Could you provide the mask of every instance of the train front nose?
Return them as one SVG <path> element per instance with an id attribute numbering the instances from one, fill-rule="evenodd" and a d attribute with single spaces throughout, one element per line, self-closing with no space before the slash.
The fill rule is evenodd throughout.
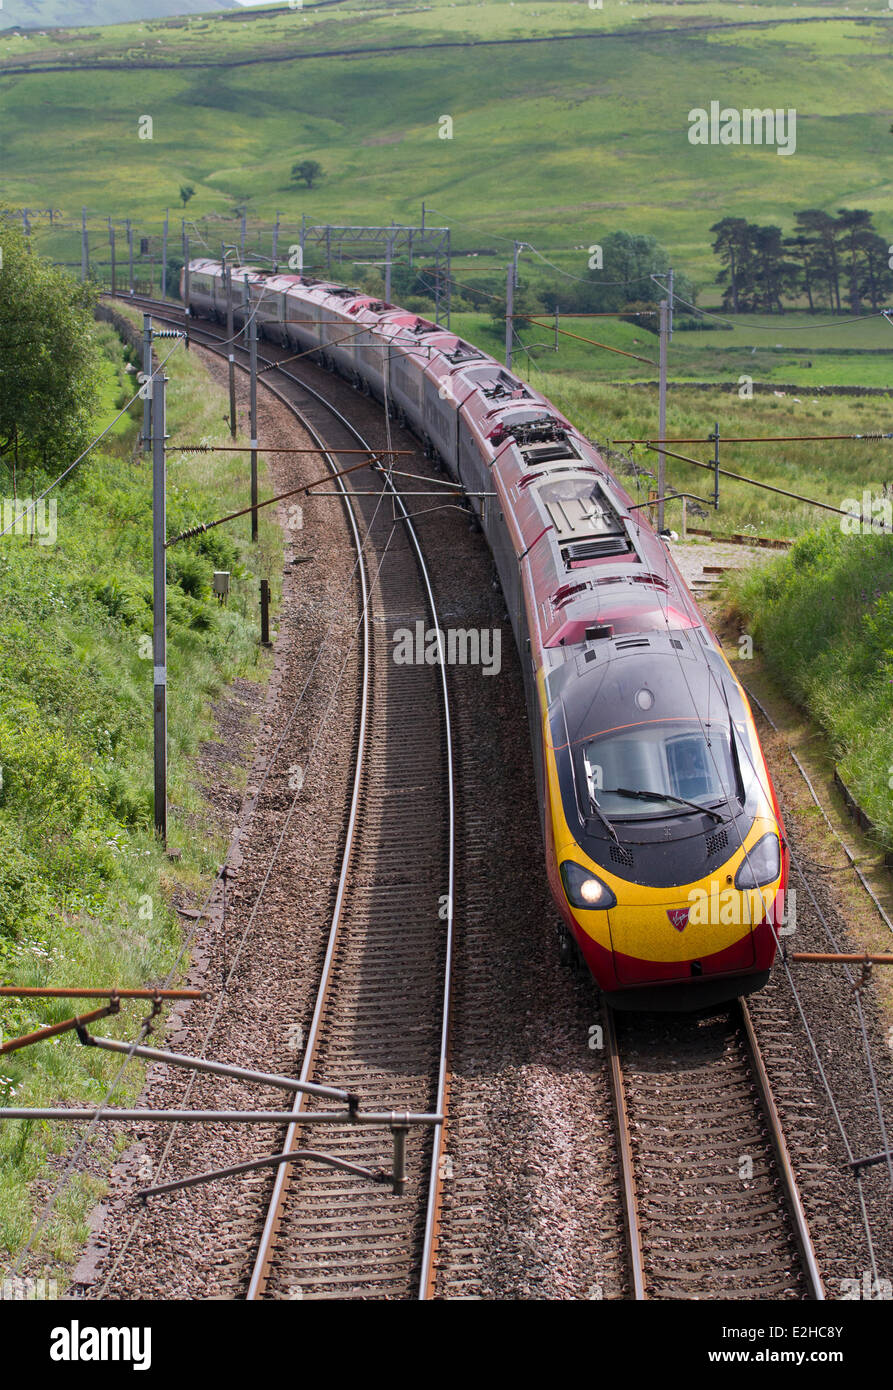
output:
<path id="1" fill-rule="evenodd" d="M 669 901 L 638 907 L 629 906 L 613 908 L 607 915 L 615 972 L 620 983 L 625 986 L 688 979 L 697 976 L 750 970 L 755 966 L 756 956 L 752 921 L 743 920 L 744 911 L 738 913 L 739 921 L 735 923 L 705 920 L 687 896 Z"/>

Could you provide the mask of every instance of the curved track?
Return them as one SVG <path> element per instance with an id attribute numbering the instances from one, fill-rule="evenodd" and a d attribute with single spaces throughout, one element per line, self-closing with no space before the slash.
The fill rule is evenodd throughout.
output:
<path id="1" fill-rule="evenodd" d="M 351 475 L 361 496 L 337 479 L 352 518 L 359 516 L 366 536 L 357 542 L 367 573 L 362 576 L 362 693 L 352 794 L 327 948 L 300 1075 L 301 1081 L 328 1078 L 361 1097 L 364 1106 L 396 1112 L 443 1112 L 446 1095 L 455 862 L 455 805 L 451 719 L 444 665 L 395 665 L 388 632 L 396 626 L 440 626 L 428 569 L 403 496 L 387 473 L 363 469 Z M 407 1145 L 408 1182 L 404 1198 L 336 1169 L 280 1164 L 258 1241 L 247 1298 L 427 1298 L 432 1287 L 443 1125 L 433 1132 L 411 1131 Z M 357 462 L 354 454 L 338 460 L 340 449 L 372 448 L 352 424 L 316 389 L 261 354 L 265 385 L 301 420 L 334 471 Z M 325 1137 L 325 1150 L 345 1162 L 386 1170 L 391 1162 L 391 1135 L 361 1127 L 339 1126 Z M 210 324 L 188 320 L 190 340 L 226 357 L 225 335 Z M 161 321 L 184 326 L 184 314 L 156 301 L 126 299 Z M 307 1127 L 301 1133 L 299 1097 L 284 1148 L 314 1147 Z M 244 367 L 248 352 L 235 345 L 236 364 Z"/>
<path id="2" fill-rule="evenodd" d="M 301 1076 L 344 1085 L 384 1108 L 445 1111 L 455 847 L 455 817 L 450 715 L 444 666 L 395 667 L 386 640 L 386 625 L 411 625 L 422 614 L 439 627 L 431 586 L 405 504 L 385 474 L 384 485 L 392 501 L 381 501 L 382 474 L 363 471 L 351 475 L 360 496 L 347 489 L 366 526 L 366 548 L 373 556 L 366 613 L 372 620 L 366 658 L 368 688 L 350 814 L 326 961 Z M 824 1299 L 824 1292 L 782 1130 L 746 1003 L 691 1016 L 625 1016 L 602 1009 L 629 1254 L 629 1293 L 636 1298 Z M 434 1290 L 443 1126 L 433 1136 L 417 1137 L 410 1150 L 411 1181 L 406 1202 L 332 1171 L 280 1170 L 259 1244 L 248 1297 L 428 1297 Z M 367 442 L 317 390 L 279 367 L 264 380 L 318 438 L 325 436 L 334 469 L 339 450 Z M 390 1139 L 347 1130 L 330 1146 L 339 1157 L 370 1166 L 390 1161 Z M 211 325 L 189 320 L 190 337 L 220 353 L 224 334 Z M 140 303 L 155 316 L 183 326 L 183 315 L 154 302 Z M 300 1116 L 297 1110 L 287 1143 L 299 1145 Z M 433 796 L 442 797 L 447 815 L 431 816 Z M 445 894 L 450 919 L 441 924 L 436 911 Z M 475 1236 L 464 1213 L 462 1248 Z M 486 1240 L 486 1202 L 475 1217 Z M 421 1160 L 427 1180 L 417 1181 Z"/>

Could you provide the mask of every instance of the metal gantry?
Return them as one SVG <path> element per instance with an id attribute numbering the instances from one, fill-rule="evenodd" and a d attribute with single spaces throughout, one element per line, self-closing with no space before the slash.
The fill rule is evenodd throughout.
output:
<path id="1" fill-rule="evenodd" d="M 425 261 L 431 277 L 435 321 L 449 328 L 451 311 L 451 228 L 427 223 L 423 205 L 421 222 L 415 224 L 357 225 L 311 221 L 304 214 L 290 237 L 278 209 L 273 222 L 249 221 L 244 208 L 233 215 L 211 215 L 196 219 L 181 215 L 181 254 L 185 266 L 191 254 L 214 256 L 222 236 L 239 264 L 254 262 L 274 269 L 303 269 L 306 255 L 312 252 L 311 272 L 333 274 L 333 268 L 345 261 L 381 265 L 389 294 L 392 268 L 400 263 L 412 268 L 418 261 Z M 32 219 L 48 215 L 55 232 L 71 231 L 73 256 L 58 260 L 86 279 L 106 280 L 114 290 L 118 272 L 115 224 L 123 228 L 127 241 L 127 283 L 131 294 L 158 291 L 161 301 L 168 299 L 170 209 L 166 209 L 150 231 L 134 219 L 92 214 L 84 205 L 77 220 L 67 219 L 56 210 L 12 209 L 6 214 L 20 220 L 27 236 L 33 235 Z M 91 248 L 90 233 L 99 233 L 108 241 L 107 259 L 96 259 L 96 240 Z M 300 264 L 292 256 L 300 245 Z"/>

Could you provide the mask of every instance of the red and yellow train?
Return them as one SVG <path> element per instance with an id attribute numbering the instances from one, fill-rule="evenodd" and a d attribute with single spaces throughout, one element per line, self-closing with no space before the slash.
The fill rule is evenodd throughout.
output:
<path id="1" fill-rule="evenodd" d="M 765 983 L 772 965 L 787 879 L 788 858 L 779 808 L 746 697 L 666 548 L 593 445 L 549 401 L 493 360 L 439 325 L 358 291 L 311 278 L 240 268 L 231 273 L 237 325 L 254 313 L 261 335 L 307 352 L 378 400 L 419 438 L 464 488 L 493 554 L 516 639 L 526 690 L 548 877 L 561 918 L 562 953 L 580 953 L 613 1006 L 638 1008 L 697 1007 L 749 992 Z M 219 261 L 192 261 L 181 288 L 192 314 L 225 319 L 227 290 Z"/>

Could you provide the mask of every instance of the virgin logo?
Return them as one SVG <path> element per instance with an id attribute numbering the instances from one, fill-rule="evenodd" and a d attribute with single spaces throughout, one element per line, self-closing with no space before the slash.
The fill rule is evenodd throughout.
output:
<path id="1" fill-rule="evenodd" d="M 670 922 L 675 929 L 682 932 L 688 923 L 690 908 L 686 908 L 667 910 L 667 915 Z"/>

